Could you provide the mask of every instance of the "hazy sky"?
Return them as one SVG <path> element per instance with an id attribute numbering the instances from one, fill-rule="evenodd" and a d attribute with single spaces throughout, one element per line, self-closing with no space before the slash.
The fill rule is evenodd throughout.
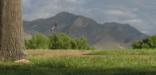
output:
<path id="1" fill-rule="evenodd" d="M 83 15 L 87 17 L 89 17 L 95 20 L 100 23 L 111 22 L 113 22 L 128 23 L 145 33 L 152 34 L 156 34 L 156 0 L 23 0 L 24 15 L 24 19 L 27 20 L 33 20 L 39 18 L 47 18 L 55 15 L 58 13 L 65 11 L 79 15 Z"/>

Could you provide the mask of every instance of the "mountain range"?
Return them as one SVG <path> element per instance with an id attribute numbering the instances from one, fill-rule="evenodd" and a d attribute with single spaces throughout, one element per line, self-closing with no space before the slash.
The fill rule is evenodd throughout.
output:
<path id="1" fill-rule="evenodd" d="M 62 12 L 52 17 L 45 19 L 39 19 L 31 21 L 24 21 L 24 28 L 26 33 L 31 34 L 37 32 L 43 33 L 44 34 L 48 34 L 54 32 L 63 32 L 68 34 L 74 37 L 81 37 L 83 36 L 87 38 L 91 46 L 93 46 L 99 49 L 105 49 L 122 48 L 127 48 L 131 47 L 131 43 L 134 41 L 143 39 L 147 37 L 148 36 L 144 34 L 139 31 L 135 28 L 128 24 L 124 24 L 113 22 L 101 24 L 98 23 L 94 20 L 90 18 L 84 16 L 72 14 L 73 13 L 64 12 Z"/>

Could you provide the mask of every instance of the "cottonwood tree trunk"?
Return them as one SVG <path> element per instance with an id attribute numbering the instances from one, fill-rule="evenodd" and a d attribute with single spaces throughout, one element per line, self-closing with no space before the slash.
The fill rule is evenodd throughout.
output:
<path id="1" fill-rule="evenodd" d="M 1 23 L 2 19 L 1 21 L 0 19 L 0 43 L 2 39 L 1 40 L 2 36 L 2 21 Z M 1 20 L 2 14 L 1 16 L 2 13 L 2 9 L 1 11 L 2 7 L 2 0 L 0 0 L 0 18 Z M 1 48 L 1 43 L 0 45 L 0 50 Z"/>
<path id="2" fill-rule="evenodd" d="M 24 47 L 23 30 L 22 13 L 21 6 L 21 0 L 0 0 L 0 60 L 15 60 L 22 59 L 24 56 Z"/>

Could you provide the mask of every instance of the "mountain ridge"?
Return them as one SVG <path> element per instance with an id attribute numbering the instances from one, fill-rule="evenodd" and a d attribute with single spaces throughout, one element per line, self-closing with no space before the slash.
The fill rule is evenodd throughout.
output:
<path id="1" fill-rule="evenodd" d="M 117 48 L 126 48 L 130 47 L 130 43 L 136 40 L 144 39 L 147 35 L 144 34 L 139 31 L 135 28 L 128 24 L 122 24 L 114 22 L 107 23 L 101 24 L 98 23 L 92 19 L 87 17 L 66 12 L 62 12 L 52 17 L 45 19 L 39 19 L 35 20 L 28 22 L 30 21 L 24 21 L 24 24 L 25 32 L 30 33 L 40 32 L 41 33 L 47 34 L 51 33 L 51 29 L 55 28 L 55 31 L 58 32 L 63 32 L 68 34 L 74 37 L 79 37 L 84 36 L 88 39 L 90 44 L 96 47 L 99 47 L 99 45 L 102 45 L 102 48 L 107 48 L 103 46 L 107 46 L 107 45 L 106 44 L 111 43 L 114 44 L 118 47 L 114 47 Z M 114 48 L 111 44 L 109 45 L 111 48 Z M 106 42 L 107 40 L 107 43 L 104 42 Z M 103 42 L 101 42 L 102 40 Z M 55 26 L 57 27 L 54 27 Z"/>

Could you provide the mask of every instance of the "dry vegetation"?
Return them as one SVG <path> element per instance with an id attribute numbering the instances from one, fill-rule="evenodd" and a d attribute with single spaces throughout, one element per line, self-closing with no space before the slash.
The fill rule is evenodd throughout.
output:
<path id="1" fill-rule="evenodd" d="M 28 56 L 32 56 L 45 57 L 53 57 L 66 56 L 85 56 L 91 52 L 92 51 L 83 50 L 85 51 L 75 50 L 27 50 L 26 52 L 30 55 Z"/>

